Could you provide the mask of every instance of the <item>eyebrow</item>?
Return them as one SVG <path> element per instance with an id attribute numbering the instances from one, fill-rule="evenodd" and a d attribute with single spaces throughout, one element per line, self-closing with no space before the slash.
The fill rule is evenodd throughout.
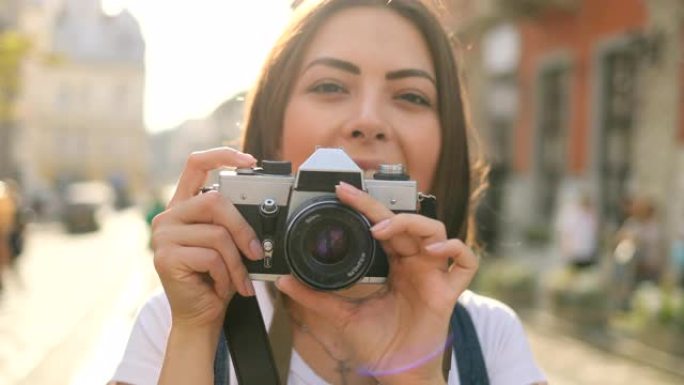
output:
<path id="1" fill-rule="evenodd" d="M 410 77 L 421 77 L 426 79 L 430 81 L 436 86 L 436 80 L 427 72 L 423 70 L 417 69 L 402 69 L 395 71 L 389 72 L 385 75 L 387 80 L 393 80 L 405 78 Z"/>
<path id="2" fill-rule="evenodd" d="M 360 67 L 348 61 L 330 57 L 322 57 L 314 60 L 309 63 L 304 70 L 305 71 L 316 65 L 324 65 L 345 71 L 355 75 L 360 75 L 361 71 Z M 387 80 L 395 80 L 410 77 L 419 77 L 424 78 L 436 85 L 434 77 L 424 70 L 416 69 L 401 69 L 389 72 L 385 76 Z"/>
<path id="3" fill-rule="evenodd" d="M 350 62 L 334 58 L 328 57 L 323 57 L 314 60 L 310 62 L 304 70 L 305 71 L 313 66 L 318 65 L 323 65 L 339 69 L 357 75 L 361 74 L 361 69 L 356 65 Z"/>

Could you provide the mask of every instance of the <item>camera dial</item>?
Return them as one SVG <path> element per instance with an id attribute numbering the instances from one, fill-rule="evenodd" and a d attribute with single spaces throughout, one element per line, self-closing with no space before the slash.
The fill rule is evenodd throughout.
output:
<path id="1" fill-rule="evenodd" d="M 267 199 L 261 204 L 260 209 L 260 213 L 264 216 L 272 216 L 276 215 L 278 211 L 278 207 L 274 199 Z"/>
<path id="2" fill-rule="evenodd" d="M 393 180 L 404 181 L 409 180 L 409 176 L 406 172 L 406 167 L 402 164 L 381 164 L 377 172 L 372 176 L 376 180 Z"/>

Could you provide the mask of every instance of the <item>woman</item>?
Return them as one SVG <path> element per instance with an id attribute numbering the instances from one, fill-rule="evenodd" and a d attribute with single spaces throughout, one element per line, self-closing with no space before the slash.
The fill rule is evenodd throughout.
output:
<path id="1" fill-rule="evenodd" d="M 404 163 L 421 191 L 435 194 L 440 204 L 439 221 L 416 215 L 394 214 L 365 193 L 343 183 L 336 187 L 339 200 L 364 214 L 374 225 L 372 231 L 390 257 L 390 273 L 387 285 L 360 285 L 335 293 L 315 291 L 288 275 L 275 284 L 283 295 L 259 299 L 267 324 L 273 309 L 284 309 L 291 324 L 291 346 L 274 346 L 274 350 L 291 350 L 288 384 L 444 384 L 441 355 L 432 353 L 445 342 L 451 313 L 457 301 L 464 305 L 475 323 L 491 383 L 531 384 L 545 381 L 532 359 L 520 323 L 511 310 L 495 301 L 465 291 L 477 268 L 477 258 L 459 239 L 467 239 L 471 177 L 465 119 L 456 68 L 448 39 L 435 17 L 416 0 L 330 0 L 303 5 L 272 52 L 250 99 L 243 153 L 226 148 L 191 154 L 168 209 L 153 220 L 155 264 L 166 294 L 152 299 L 140 314 L 114 381 L 135 384 L 213 384 L 214 360 L 227 301 L 236 293 L 252 295 L 258 290 L 248 278 L 238 251 L 254 260 L 264 257 L 255 234 L 232 205 L 216 193 L 196 195 L 211 170 L 224 166 L 249 167 L 256 159 L 288 159 L 296 170 L 317 146 L 342 147 L 363 169 L 372 170 L 380 163 Z M 453 359 L 448 384 L 459 384 Z"/>
<path id="2" fill-rule="evenodd" d="M 16 206 L 15 206 L 10 185 L 0 180 L 0 293 L 3 288 L 3 275 L 6 268 L 9 267 L 11 260 L 11 253 L 10 242 L 12 229 L 14 225 Z"/>

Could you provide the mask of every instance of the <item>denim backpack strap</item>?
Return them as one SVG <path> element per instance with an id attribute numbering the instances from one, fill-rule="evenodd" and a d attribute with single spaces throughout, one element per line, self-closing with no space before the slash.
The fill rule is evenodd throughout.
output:
<path id="1" fill-rule="evenodd" d="M 214 385 L 229 385 L 229 356 L 227 342 L 225 335 L 223 331 L 221 331 L 214 362 Z"/>
<path id="2" fill-rule="evenodd" d="M 457 303 L 452 314 L 451 321 L 451 327 L 453 335 L 453 347 L 456 361 L 457 361 L 459 379 L 461 385 L 489 385 L 489 381 L 483 355 L 477 334 L 471 318 L 466 308 L 462 304 Z"/>

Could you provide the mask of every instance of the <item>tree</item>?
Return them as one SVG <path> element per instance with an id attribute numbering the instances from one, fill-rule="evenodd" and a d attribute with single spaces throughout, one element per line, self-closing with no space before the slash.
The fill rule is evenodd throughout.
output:
<path id="1" fill-rule="evenodd" d="M 29 46 L 28 40 L 22 35 L 15 31 L 4 31 L 0 33 L 0 122 L 5 123 L 13 120 L 14 116 L 13 114 L 14 104 L 20 85 L 20 68 L 23 57 L 27 53 Z"/>
<path id="2" fill-rule="evenodd" d="M 8 30 L 0 31 L 0 178 L 7 177 L 16 177 L 17 171 L 14 166 L 14 162 L 12 158 L 12 147 L 14 134 L 15 118 L 15 101 L 19 90 L 21 77 L 20 75 L 22 59 L 28 51 L 29 47 L 28 40 L 16 31 Z"/>

